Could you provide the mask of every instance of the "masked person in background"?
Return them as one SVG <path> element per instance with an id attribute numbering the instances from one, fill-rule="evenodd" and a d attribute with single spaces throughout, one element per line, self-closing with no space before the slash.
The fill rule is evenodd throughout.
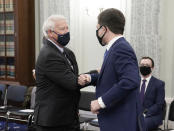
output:
<path id="1" fill-rule="evenodd" d="M 163 117 L 163 113 L 165 101 L 165 89 L 164 91 L 165 83 L 151 75 L 154 68 L 154 62 L 152 58 L 148 57 L 142 57 L 139 63 L 141 76 L 140 93 L 140 97 L 143 108 L 144 115 L 146 127 L 147 127 L 148 131 L 150 131 L 154 130 L 158 128 L 158 126 L 162 124 Z"/>
<path id="2" fill-rule="evenodd" d="M 69 42 L 70 36 L 69 29 L 65 17 L 60 15 L 52 15 L 44 22 L 43 29 L 44 39 L 43 43 L 44 43 L 42 48 L 37 59 L 35 70 L 36 78 L 36 99 L 34 111 L 34 120 L 36 127 L 36 131 L 79 131 L 78 111 L 78 107 L 80 95 L 80 88 L 78 84 L 78 68 L 75 56 L 73 52 L 69 49 L 65 47 Z"/>

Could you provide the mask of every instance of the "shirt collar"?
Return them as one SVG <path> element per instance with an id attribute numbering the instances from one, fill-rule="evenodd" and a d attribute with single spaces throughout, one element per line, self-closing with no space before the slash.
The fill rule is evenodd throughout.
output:
<path id="1" fill-rule="evenodd" d="M 122 35 L 118 36 L 117 36 L 113 38 L 113 39 L 109 41 L 109 43 L 106 48 L 108 52 L 110 48 L 114 43 L 115 41 L 124 36 Z"/>
<path id="2" fill-rule="evenodd" d="M 145 80 L 149 82 L 152 76 L 151 74 L 149 77 L 145 78 L 144 79 L 141 75 L 141 81 L 145 79 L 147 79 Z"/>
<path id="3" fill-rule="evenodd" d="M 62 54 L 64 52 L 64 48 L 63 48 L 59 46 L 51 40 L 48 38 L 48 42 L 49 41 L 55 45 L 61 52 Z"/>

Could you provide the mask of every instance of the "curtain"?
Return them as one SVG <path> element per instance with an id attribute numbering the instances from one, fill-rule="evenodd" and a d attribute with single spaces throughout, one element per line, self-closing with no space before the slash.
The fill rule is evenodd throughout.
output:
<path id="1" fill-rule="evenodd" d="M 40 12 L 39 16 L 40 18 L 40 24 L 39 22 L 40 26 L 39 24 L 40 28 L 39 26 L 40 30 L 40 42 L 41 46 L 40 47 L 42 46 L 42 38 L 43 36 L 42 31 L 42 27 L 45 20 L 51 15 L 56 14 L 63 15 L 67 18 L 68 24 L 70 20 L 70 13 L 69 0 L 40 0 L 39 4 L 40 3 L 39 9 L 40 9 L 39 13 Z"/>
<path id="2" fill-rule="evenodd" d="M 144 56 L 150 56 L 154 61 L 155 65 L 154 72 L 153 72 L 155 76 L 159 76 L 160 68 L 160 45 L 159 22 L 160 4 L 160 0 L 132 0 L 131 14 L 130 41 L 130 42 L 135 50 L 136 54 L 138 58 L 139 59 Z"/>
<path id="3" fill-rule="evenodd" d="M 160 38 L 159 31 L 159 24 L 160 0 L 107 0 L 109 1 L 102 0 L 99 2 L 96 0 L 87 0 L 89 1 L 83 0 L 40 0 L 38 5 L 39 11 L 38 15 L 39 19 L 40 46 L 42 39 L 42 26 L 45 19 L 52 14 L 61 14 L 67 17 L 70 27 L 70 31 L 71 39 L 68 45 L 69 48 L 72 49 L 76 56 L 80 71 L 80 73 L 86 72 L 92 69 L 100 68 L 102 64 L 103 60 L 103 55 L 106 47 L 101 47 L 98 42 L 96 38 L 96 33 L 97 17 L 99 13 L 103 10 L 107 8 L 116 8 L 120 10 L 124 13 L 126 20 L 125 30 L 124 35 L 130 43 L 134 49 L 139 60 L 143 56 L 149 56 L 154 59 L 155 65 L 154 75 L 158 76 L 160 69 L 160 53 L 160 47 L 159 42 Z"/>

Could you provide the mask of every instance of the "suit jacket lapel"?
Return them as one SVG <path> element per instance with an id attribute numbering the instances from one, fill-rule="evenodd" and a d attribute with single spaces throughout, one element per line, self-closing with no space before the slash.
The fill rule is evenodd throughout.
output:
<path id="1" fill-rule="evenodd" d="M 154 82 L 153 75 L 150 80 L 145 93 L 145 97 L 147 97 L 150 93 L 153 87 L 153 80 Z"/>
<path id="2" fill-rule="evenodd" d="M 107 55 L 106 55 L 102 65 L 101 71 L 99 76 L 98 81 L 99 81 L 104 71 L 106 63 L 107 63 L 108 58 L 113 50 L 113 46 L 119 46 L 118 45 L 118 41 L 123 38 L 119 38 L 119 39 L 114 42 L 114 43 L 110 48 Z M 116 47 L 114 47 L 114 48 L 115 48 Z"/>
<path id="3" fill-rule="evenodd" d="M 99 76 L 99 80 L 100 79 L 104 71 L 104 69 L 106 64 L 111 51 L 112 50 L 109 50 L 107 55 L 106 55 L 102 65 L 101 71 Z"/>
<path id="4" fill-rule="evenodd" d="M 73 70 L 72 68 L 68 61 L 67 60 L 68 64 L 73 72 L 76 73 L 75 67 L 75 63 L 73 62 L 75 62 L 71 56 L 70 55 L 68 51 L 64 48 L 64 52 L 66 53 L 67 58 L 65 59 L 69 58 L 68 59 L 71 63 L 73 67 Z"/>
<path id="5" fill-rule="evenodd" d="M 64 50 L 65 53 L 67 57 L 66 59 L 65 55 L 53 44 L 53 43 L 46 39 L 48 45 L 55 49 L 56 51 L 57 52 L 62 55 L 62 56 L 65 60 L 68 65 L 69 65 L 71 69 L 75 74 L 74 70 L 75 68 L 74 63 L 74 59 L 73 61 L 69 54 L 68 49 L 67 51 L 65 47 Z M 72 68 L 68 61 L 67 58 L 70 60 L 71 63 L 73 67 L 73 70 Z"/>
<path id="6" fill-rule="evenodd" d="M 44 44 L 48 44 L 46 45 L 50 46 L 57 52 L 61 54 L 62 54 L 60 50 L 50 41 L 46 39 L 47 43 Z"/>

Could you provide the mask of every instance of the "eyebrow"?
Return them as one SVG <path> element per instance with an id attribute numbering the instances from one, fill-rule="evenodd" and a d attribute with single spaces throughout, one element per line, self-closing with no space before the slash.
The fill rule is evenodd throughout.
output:
<path id="1" fill-rule="evenodd" d="M 68 26 L 59 26 L 61 27 L 56 27 L 60 29 L 69 28 Z"/>
<path id="2" fill-rule="evenodd" d="M 146 64 L 141 64 L 139 65 L 146 66 L 152 67 L 152 65 Z"/>

